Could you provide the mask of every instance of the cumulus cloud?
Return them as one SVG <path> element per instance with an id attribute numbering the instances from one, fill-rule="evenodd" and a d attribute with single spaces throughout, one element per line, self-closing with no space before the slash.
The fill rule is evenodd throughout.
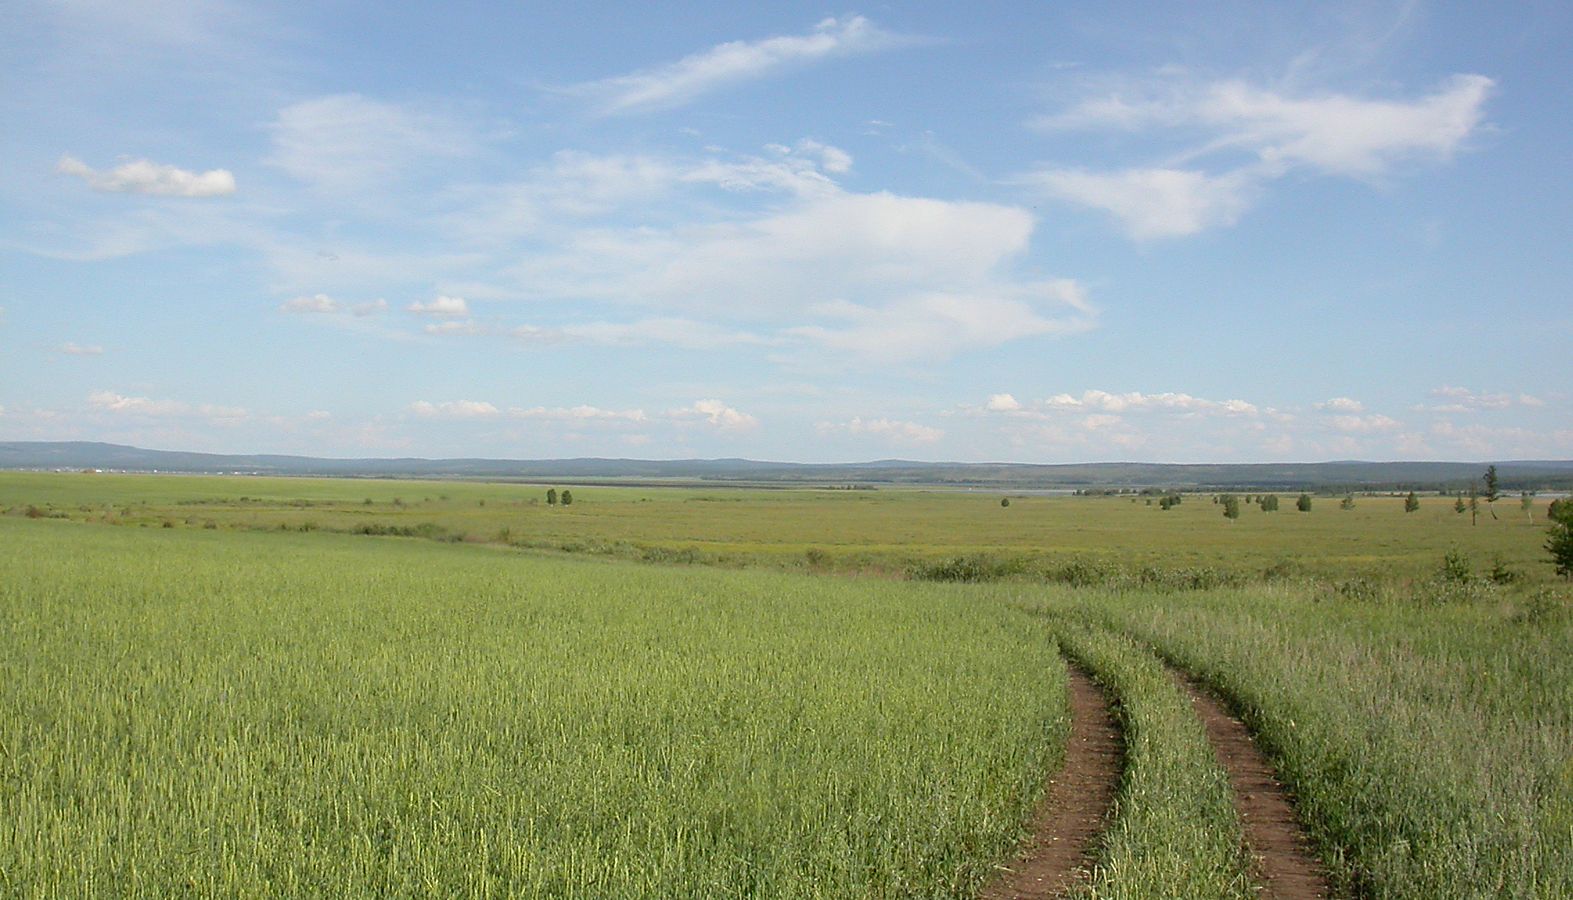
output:
<path id="1" fill-rule="evenodd" d="M 409 411 L 418 417 L 448 419 L 465 419 L 488 418 L 498 416 L 500 412 L 497 407 L 488 402 L 468 400 L 433 402 L 421 400 L 409 404 Z"/>
<path id="2" fill-rule="evenodd" d="M 832 324 L 803 325 L 786 330 L 789 335 L 805 338 L 828 349 L 884 362 L 944 359 L 963 351 L 993 347 L 1010 340 L 1047 335 L 1062 335 L 1090 329 L 1094 319 L 1078 285 L 1068 280 L 1038 284 L 1028 289 L 1001 287 L 997 296 L 983 293 L 929 293 L 899 299 L 878 307 L 841 302 L 823 304 L 809 311 Z M 1058 317 L 1044 316 L 1038 308 L 1045 305 L 1068 308 L 1071 314 Z"/>
<path id="3" fill-rule="evenodd" d="M 138 396 L 129 396 L 107 391 L 97 391 L 88 395 L 89 408 L 107 413 L 153 417 L 190 417 L 217 420 L 230 420 L 246 418 L 249 414 L 244 408 L 205 404 L 196 404 L 172 400 L 160 400 Z"/>
<path id="4" fill-rule="evenodd" d="M 81 345 L 74 342 L 65 342 L 58 347 L 58 352 L 66 355 L 81 356 L 95 356 L 104 354 L 104 347 L 97 345 Z"/>
<path id="5" fill-rule="evenodd" d="M 697 401 L 689 407 L 672 411 L 669 416 L 676 420 L 687 420 L 700 419 L 722 431 L 737 431 L 750 430 L 757 427 L 760 422 L 753 416 L 735 409 L 716 399 L 703 399 Z"/>
<path id="6" fill-rule="evenodd" d="M 567 92 L 591 99 L 598 114 L 609 115 L 644 112 L 677 107 L 721 88 L 771 75 L 789 68 L 831 58 L 876 52 L 904 41 L 884 31 L 859 15 L 843 19 L 827 18 L 818 23 L 809 34 L 777 36 L 755 41 L 736 41 L 720 44 L 667 65 L 571 87 Z"/>
<path id="7" fill-rule="evenodd" d="M 1021 404 L 1010 393 L 992 394 L 984 407 L 990 411 L 1013 411 L 1021 409 Z"/>
<path id="8" fill-rule="evenodd" d="M 233 173 L 223 168 L 199 173 L 143 159 L 132 160 L 106 171 L 96 170 L 74 157 L 65 154 L 55 166 L 58 173 L 81 178 L 96 191 L 118 193 L 135 193 L 160 196 L 199 198 L 229 195 L 237 191 Z"/>
<path id="9" fill-rule="evenodd" d="M 1313 404 L 1315 409 L 1330 412 L 1357 414 L 1365 412 L 1365 406 L 1361 401 L 1346 397 L 1337 397 Z"/>
<path id="10" fill-rule="evenodd" d="M 281 312 L 293 314 L 349 315 L 357 317 L 367 317 L 385 312 L 388 307 L 386 300 L 380 298 L 370 301 L 352 304 L 342 302 L 322 293 L 311 295 L 302 295 L 286 301 L 278 306 Z"/>
<path id="11" fill-rule="evenodd" d="M 460 318 L 470 316 L 470 311 L 467 302 L 461 297 L 438 296 L 429 302 L 414 302 L 406 307 L 407 311 L 417 315 L 447 318 Z"/>
<path id="12" fill-rule="evenodd" d="M 834 188 L 760 217 L 678 228 L 585 229 L 570 235 L 557 250 L 524 260 L 512 274 L 535 295 L 686 310 L 732 319 L 780 322 L 780 336 L 849 356 L 884 361 L 948 355 L 1032 336 L 1069 333 L 1091 327 L 1096 315 L 1079 284 L 1066 279 L 1031 281 L 1014 278 L 1007 265 L 1027 248 L 1035 222 L 1027 211 L 1003 205 L 845 192 Z M 524 336 L 538 340 L 561 336 L 536 328 Z"/>
<path id="13" fill-rule="evenodd" d="M 939 429 L 913 422 L 885 418 L 867 419 L 856 417 L 844 423 L 822 422 L 816 424 L 816 431 L 825 435 L 835 434 L 868 435 L 884 438 L 898 443 L 921 444 L 935 443 L 944 437 L 944 432 Z"/>
<path id="14" fill-rule="evenodd" d="M 1186 236 L 1211 227 L 1233 225 L 1251 205 L 1265 184 L 1298 169 L 1326 175 L 1363 178 L 1379 177 L 1407 160 L 1448 160 L 1479 127 L 1494 81 L 1482 75 L 1456 75 L 1428 95 L 1412 101 L 1375 100 L 1334 93 L 1294 97 L 1234 80 L 1182 88 L 1137 86 L 1135 100 L 1119 94 L 1090 98 L 1063 112 L 1037 120 L 1046 129 L 1097 129 L 1136 132 L 1157 128 L 1204 132 L 1206 140 L 1179 157 L 1193 165 L 1141 167 L 1102 173 L 1043 166 L 1024 180 L 1057 199 L 1105 211 L 1120 219 L 1134 239 Z"/>

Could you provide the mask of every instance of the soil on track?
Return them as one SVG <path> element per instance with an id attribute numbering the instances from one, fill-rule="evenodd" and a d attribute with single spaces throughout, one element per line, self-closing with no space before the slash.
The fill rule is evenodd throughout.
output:
<path id="1" fill-rule="evenodd" d="M 1071 727 L 1063 767 L 1053 779 L 1031 822 L 1031 836 L 1016 860 L 980 894 L 981 900 L 1025 900 L 1058 896 L 1089 875 L 1092 863 L 1095 838 L 1101 831 L 1113 803 L 1123 765 L 1123 740 L 1103 691 L 1079 667 L 1069 665 Z"/>
<path id="2" fill-rule="evenodd" d="M 1282 900 L 1305 900 L 1330 897 L 1327 874 L 1311 849 L 1310 842 L 1295 817 L 1289 792 L 1277 779 L 1274 770 L 1254 742 L 1245 724 L 1229 713 L 1220 702 L 1195 683 L 1176 673 L 1176 679 L 1190 696 L 1195 709 L 1205 728 L 1218 760 L 1228 774 L 1234 794 L 1234 804 L 1242 822 L 1254 864 L 1252 870 L 1265 887 L 1264 896 Z"/>

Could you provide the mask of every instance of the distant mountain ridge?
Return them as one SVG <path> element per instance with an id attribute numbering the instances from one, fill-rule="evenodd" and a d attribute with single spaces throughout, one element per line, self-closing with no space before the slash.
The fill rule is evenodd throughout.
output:
<path id="1" fill-rule="evenodd" d="M 1489 463 L 1337 461 L 1313 463 L 1179 464 L 1113 462 L 1073 464 L 990 463 L 936 463 L 889 459 L 857 463 L 790 463 L 736 459 L 653 460 L 585 458 L 539 460 L 386 458 L 342 459 L 263 454 L 219 454 L 156 450 L 98 442 L 0 442 L 0 469 L 101 469 L 143 472 L 228 473 L 299 476 L 613 480 L 650 480 L 800 486 L 823 485 L 924 485 L 1005 489 L 1062 489 L 1168 487 L 1179 489 L 1374 490 L 1461 490 L 1481 476 Z M 1496 461 L 1503 491 L 1573 488 L 1573 460 Z"/>

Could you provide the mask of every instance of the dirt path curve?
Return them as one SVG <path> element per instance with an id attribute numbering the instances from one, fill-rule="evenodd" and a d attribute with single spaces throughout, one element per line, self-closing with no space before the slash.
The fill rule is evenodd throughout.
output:
<path id="1" fill-rule="evenodd" d="M 1104 693 L 1082 669 L 1069 665 L 1071 726 L 1063 768 L 1053 779 L 1031 822 L 1031 837 L 1016 860 L 980 893 L 981 900 L 1022 900 L 1060 896 L 1090 872 L 1095 838 L 1101 831 L 1114 800 L 1123 762 L 1123 742 Z"/>
<path id="2" fill-rule="evenodd" d="M 1287 789 L 1277 779 L 1274 771 L 1241 721 L 1228 713 L 1221 703 L 1195 683 L 1176 672 L 1176 681 L 1186 690 L 1204 726 L 1219 762 L 1228 774 L 1233 790 L 1235 807 L 1243 823 L 1246 839 L 1254 860 L 1254 871 L 1265 887 L 1264 896 L 1281 900 L 1301 900 L 1330 897 L 1326 872 L 1312 851 L 1308 839 L 1295 817 Z"/>

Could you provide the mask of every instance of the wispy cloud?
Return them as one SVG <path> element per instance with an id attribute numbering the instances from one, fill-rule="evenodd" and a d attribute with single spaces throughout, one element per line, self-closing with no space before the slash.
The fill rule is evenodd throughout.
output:
<path id="1" fill-rule="evenodd" d="M 270 162 L 301 181 L 332 191 L 345 191 L 384 186 L 423 160 L 460 158 L 474 152 L 476 141 L 467 126 L 438 113 L 349 93 L 325 96 L 295 103 L 280 110 L 270 128 L 274 145 Z"/>
<path id="2" fill-rule="evenodd" d="M 871 53 L 912 41 L 879 29 L 865 17 L 824 18 L 808 34 L 776 36 L 754 41 L 734 41 L 721 44 L 662 66 L 574 86 L 567 92 L 591 99 L 598 114 L 611 115 L 656 111 L 684 105 L 707 93 L 825 59 Z"/>
<path id="3" fill-rule="evenodd" d="M 57 347 L 58 353 L 74 356 L 96 356 L 101 355 L 105 352 L 103 347 L 99 345 L 83 345 L 72 342 L 66 342 Z"/>
<path id="4" fill-rule="evenodd" d="M 1482 124 L 1485 103 L 1496 83 L 1483 75 L 1453 76 L 1430 94 L 1412 101 L 1380 100 L 1330 93 L 1296 97 L 1232 80 L 1199 86 L 1137 85 L 1130 96 L 1117 93 L 1089 98 L 1064 111 L 1035 120 L 1038 127 L 1053 131 L 1090 129 L 1143 134 L 1156 129 L 1206 135 L 1203 141 L 1161 165 L 1100 172 L 1044 165 L 1023 178 L 1050 196 L 1113 214 L 1135 239 L 1177 237 L 1236 223 L 1267 183 L 1299 169 L 1329 176 L 1375 178 L 1411 160 L 1448 160 Z"/>
<path id="5" fill-rule="evenodd" d="M 143 159 L 129 161 L 109 170 L 96 170 L 69 154 L 61 157 L 55 168 L 58 173 L 80 178 L 94 189 L 102 192 L 139 194 L 188 198 L 202 198 L 228 195 L 236 192 L 236 182 L 232 173 L 224 168 L 199 173 Z"/>

